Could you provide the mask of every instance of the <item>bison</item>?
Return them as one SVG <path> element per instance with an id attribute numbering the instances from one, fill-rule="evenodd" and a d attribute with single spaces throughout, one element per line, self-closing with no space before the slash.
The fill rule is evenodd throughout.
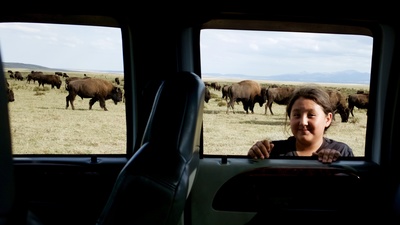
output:
<path id="1" fill-rule="evenodd" d="M 120 80 L 117 76 L 115 79 L 115 82 L 118 84 L 116 85 L 120 85 Z"/>
<path id="2" fill-rule="evenodd" d="M 15 78 L 14 74 L 12 70 L 8 70 L 9 76 L 11 79 L 15 79 Z"/>
<path id="3" fill-rule="evenodd" d="M 269 87 L 266 94 L 267 96 L 267 102 L 265 106 L 265 113 L 263 114 L 267 114 L 268 108 L 272 116 L 273 115 L 275 114 L 272 111 L 272 106 L 273 102 L 274 102 L 280 105 L 287 105 L 289 101 L 292 96 L 293 92 L 296 89 L 292 87 Z"/>
<path id="4" fill-rule="evenodd" d="M 217 82 L 212 82 L 210 85 L 210 87 L 214 89 L 215 90 L 220 91 L 221 89 L 221 85 Z"/>
<path id="5" fill-rule="evenodd" d="M 22 81 L 23 80 L 23 76 L 22 76 L 21 72 L 17 71 L 14 73 L 14 79 Z"/>
<path id="6" fill-rule="evenodd" d="M 114 102 L 116 104 L 122 100 L 122 89 L 113 85 L 112 82 L 105 80 L 97 78 L 89 78 L 85 79 L 79 79 L 71 81 L 66 85 L 66 89 L 69 93 L 66 99 L 66 109 L 68 109 L 70 102 L 72 110 L 74 110 L 73 100 L 74 101 L 77 94 L 82 98 L 92 98 L 89 102 L 89 110 L 91 110 L 93 105 L 96 101 L 99 101 L 100 107 L 104 109 L 104 111 L 108 111 L 105 104 L 105 100 L 112 99 Z"/>
<path id="7" fill-rule="evenodd" d="M 350 94 L 348 97 L 348 106 L 351 114 L 354 118 L 353 110 L 355 106 L 356 107 L 360 109 L 368 109 L 369 95 L 368 93 L 358 93 L 356 94 Z"/>
<path id="8" fill-rule="evenodd" d="M 206 86 L 205 91 L 205 99 L 204 99 L 206 103 L 208 103 L 210 98 L 211 98 L 211 92 L 210 91 Z"/>
<path id="9" fill-rule="evenodd" d="M 266 88 L 260 86 L 257 82 L 250 80 L 244 80 L 237 83 L 232 84 L 228 89 L 228 95 L 229 101 L 227 105 L 227 109 L 226 113 L 229 113 L 229 108 L 232 108 L 234 114 L 234 108 L 235 102 L 242 101 L 243 107 L 247 115 L 250 108 L 251 113 L 254 114 L 254 107 L 255 103 L 259 103 L 261 108 L 266 100 Z"/>
<path id="10" fill-rule="evenodd" d="M 229 85 L 224 85 L 221 89 L 222 95 L 222 99 L 226 99 L 224 100 L 228 101 L 228 93 Z"/>
<path id="11" fill-rule="evenodd" d="M 44 75 L 44 73 L 40 71 L 31 71 L 31 73 L 27 75 L 27 83 L 31 83 L 30 82 L 32 79 L 34 83 L 39 79 L 40 75 Z"/>
<path id="12" fill-rule="evenodd" d="M 42 75 L 37 75 L 37 79 L 39 84 L 39 88 L 40 86 L 44 87 L 44 84 L 50 84 L 52 89 L 55 87 L 57 87 L 57 89 L 60 89 L 62 82 L 59 76 L 58 75 L 50 74 L 46 74 Z"/>
<path id="13" fill-rule="evenodd" d="M 6 82 L 7 86 L 7 94 L 8 102 L 12 102 L 16 100 L 14 98 L 14 94 L 13 90 L 8 86 L 10 86 L 8 82 Z"/>
<path id="14" fill-rule="evenodd" d="M 332 103 L 332 108 L 334 113 L 333 115 L 333 119 L 335 119 L 335 114 L 338 113 L 340 114 L 341 118 L 341 122 L 348 122 L 350 111 L 347 105 L 347 100 L 346 98 L 340 91 L 331 89 L 328 89 L 326 90 L 330 97 L 331 105 Z"/>

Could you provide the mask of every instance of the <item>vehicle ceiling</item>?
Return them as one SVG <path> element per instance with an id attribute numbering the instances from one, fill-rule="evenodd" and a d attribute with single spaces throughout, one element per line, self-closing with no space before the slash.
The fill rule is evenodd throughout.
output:
<path id="1" fill-rule="evenodd" d="M 321 4 L 306 4 L 302 2 L 297 3 L 279 2 L 269 5 L 261 1 L 230 1 L 226 0 L 220 1 L 209 1 L 194 0 L 183 2 L 164 2 L 156 4 L 148 2 L 123 2 L 114 1 L 112 4 L 108 2 L 104 4 L 89 5 L 75 4 L 68 2 L 68 4 L 57 3 L 57 7 L 53 7 L 46 2 L 39 1 L 29 2 L 22 5 L 18 2 L 13 2 L 7 3 L 11 6 L 6 8 L 17 10 L 5 10 L 0 16 L 1 21 L 34 21 L 66 23 L 74 22 L 74 23 L 106 25 L 113 25 L 113 22 L 107 19 L 93 16 L 108 16 L 115 17 L 134 22 L 139 25 L 149 25 L 153 24 L 169 26 L 190 24 L 203 23 L 211 19 L 219 19 L 223 18 L 234 19 L 269 20 L 296 21 L 311 22 L 317 20 L 324 23 L 338 22 L 342 21 L 369 22 L 377 21 L 387 23 L 395 23 L 397 13 L 390 13 L 396 9 L 393 4 L 384 4 L 381 2 L 370 2 L 369 5 L 353 5 L 355 6 L 337 4 L 333 5 Z M 90 19 L 81 15 L 91 15 Z M 76 18 L 72 15 L 80 15 Z M 158 23 L 161 19 L 162 24 Z M 12 7 L 15 3 L 16 7 Z"/>

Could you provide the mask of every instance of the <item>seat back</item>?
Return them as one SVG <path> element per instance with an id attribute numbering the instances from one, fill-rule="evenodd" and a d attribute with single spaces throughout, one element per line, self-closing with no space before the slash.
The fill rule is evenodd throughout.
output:
<path id="1" fill-rule="evenodd" d="M 13 209 L 15 202 L 15 192 L 12 155 L 12 151 L 11 138 L 9 118 L 8 107 L 7 88 L 6 79 L 4 75 L 3 63 L 0 56 L 0 128 L 0 141 L 1 145 L 0 152 L 0 215 L 0 225 L 7 224 L 12 224 L 12 215 Z"/>
<path id="2" fill-rule="evenodd" d="M 154 102 L 145 131 L 140 149 L 132 156 L 120 173 L 107 203 L 97 223 L 102 225 L 109 224 L 115 225 L 120 224 L 178 224 L 183 214 L 186 200 L 189 194 L 199 161 L 199 155 L 200 139 L 203 115 L 205 86 L 201 79 L 196 74 L 188 72 L 179 72 L 175 76 L 162 81 L 155 97 Z"/>

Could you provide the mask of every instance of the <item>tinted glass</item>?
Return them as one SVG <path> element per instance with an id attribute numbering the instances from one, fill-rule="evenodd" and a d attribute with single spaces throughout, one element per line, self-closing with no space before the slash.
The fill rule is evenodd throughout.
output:
<path id="1" fill-rule="evenodd" d="M 373 38 L 369 36 L 289 32 L 250 31 L 238 30 L 204 29 L 201 33 L 201 62 L 202 78 L 206 82 L 210 91 L 211 97 L 205 105 L 204 118 L 204 154 L 246 155 L 248 150 L 256 141 L 268 138 L 272 140 L 287 139 L 291 134 L 285 112 L 285 103 L 280 102 L 280 97 L 275 97 L 270 109 L 266 108 L 267 100 L 261 107 L 257 102 L 254 106 L 254 114 L 245 112 L 241 101 L 236 102 L 233 109 L 227 106 L 229 98 L 224 97 L 227 86 L 243 80 L 252 80 L 257 82 L 263 87 L 269 88 L 273 87 L 286 88 L 311 83 L 316 83 L 330 89 L 339 91 L 345 100 L 345 106 L 349 108 L 348 101 L 349 95 L 362 92 L 369 93 Z M 336 113 L 332 124 L 325 136 L 348 144 L 353 150 L 355 156 L 365 156 L 365 139 L 367 126 L 367 109 L 360 105 L 356 105 L 353 110 L 353 115 L 349 113 L 348 122 L 343 122 L 340 114 Z"/>
<path id="2" fill-rule="evenodd" d="M 125 105 L 123 101 L 123 94 L 124 80 L 121 28 L 90 26 L 64 25 L 28 23 L 0 23 L 1 52 L 4 65 L 6 79 L 14 93 L 15 100 L 9 104 L 12 141 L 14 154 L 121 154 L 126 152 L 126 126 Z M 99 106 L 104 98 L 105 107 Z M 75 77 L 81 81 L 71 81 Z M 90 111 L 90 101 L 94 102 Z M 69 80 L 70 86 L 65 86 Z M 98 84 L 97 79 L 102 80 Z"/>

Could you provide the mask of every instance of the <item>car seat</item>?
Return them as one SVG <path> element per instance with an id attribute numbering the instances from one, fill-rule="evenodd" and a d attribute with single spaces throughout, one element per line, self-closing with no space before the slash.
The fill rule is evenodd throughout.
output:
<path id="1" fill-rule="evenodd" d="M 190 193 L 191 185 L 194 179 L 199 160 L 200 139 L 203 115 L 205 88 L 203 81 L 196 74 L 189 72 L 179 72 L 173 76 L 162 81 L 155 96 L 154 101 L 144 133 L 141 146 L 135 154 L 131 157 L 118 176 L 110 196 L 98 220 L 96 225 L 141 224 L 157 224 L 157 225 L 182 223 L 186 199 Z"/>

